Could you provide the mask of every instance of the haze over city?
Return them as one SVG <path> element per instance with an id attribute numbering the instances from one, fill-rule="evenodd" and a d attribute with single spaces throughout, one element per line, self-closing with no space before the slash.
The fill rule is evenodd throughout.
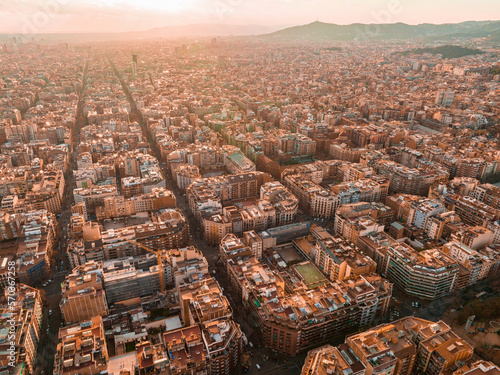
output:
<path id="1" fill-rule="evenodd" d="M 500 3 L 496 0 L 363 0 L 3 0 L 0 4 L 0 375 L 500 375 L 500 51 Z"/>
<path id="2" fill-rule="evenodd" d="M 413 1 L 409 0 L 182 0 L 146 0 L 142 1 L 124 0 L 4 0 L 0 6 L 0 33 L 23 33 L 22 26 L 27 22 L 33 22 L 33 17 L 43 24 L 39 29 L 39 33 L 110 33 L 134 31 L 142 31 L 157 27 L 206 23 L 218 23 L 234 25 L 245 25 L 288 26 L 306 24 L 317 20 L 324 22 L 344 25 L 354 23 L 392 23 L 401 22 L 410 24 L 429 23 L 455 23 L 467 21 L 500 20 L 500 2 L 493 0 L 480 0 L 475 2 L 466 0 Z M 50 18 L 50 22 L 44 22 L 39 12 Z"/>

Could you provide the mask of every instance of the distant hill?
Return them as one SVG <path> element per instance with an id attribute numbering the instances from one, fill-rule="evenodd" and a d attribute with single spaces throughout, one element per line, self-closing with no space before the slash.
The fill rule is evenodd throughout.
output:
<path id="1" fill-rule="evenodd" d="M 287 28 L 262 36 L 262 38 L 271 40 L 310 41 L 341 41 L 364 40 L 391 40 L 404 39 L 402 40 L 421 38 L 433 40 L 437 39 L 444 40 L 448 40 L 456 38 L 465 38 L 488 37 L 496 40 L 500 40 L 500 21 L 485 21 L 477 22 L 471 21 L 454 24 L 440 24 L 442 25 L 428 24 L 410 25 L 402 23 L 386 24 L 359 24 L 341 25 L 319 22 L 315 22 L 305 25 Z"/>
<path id="2" fill-rule="evenodd" d="M 484 52 L 478 49 L 474 49 L 463 47 L 456 45 L 446 45 L 432 48 L 422 48 L 414 49 L 406 51 L 399 53 L 405 56 L 411 54 L 417 54 L 419 55 L 427 53 L 435 55 L 439 54 L 443 56 L 443 58 L 458 58 L 469 55 L 474 55 L 483 54 Z"/>

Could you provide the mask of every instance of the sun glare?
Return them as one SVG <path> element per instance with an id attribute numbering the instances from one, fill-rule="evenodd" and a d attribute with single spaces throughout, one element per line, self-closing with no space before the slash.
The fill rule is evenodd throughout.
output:
<path id="1" fill-rule="evenodd" d="M 137 1 L 128 0 L 126 3 L 133 7 L 137 7 L 138 9 L 149 10 L 168 13 L 177 13 L 185 11 L 191 8 L 193 4 L 193 0 L 181 0 L 183 1 L 175 0 L 144 0 L 139 2 Z M 113 0 L 112 2 L 116 4 L 116 5 L 123 4 L 123 0 Z"/>

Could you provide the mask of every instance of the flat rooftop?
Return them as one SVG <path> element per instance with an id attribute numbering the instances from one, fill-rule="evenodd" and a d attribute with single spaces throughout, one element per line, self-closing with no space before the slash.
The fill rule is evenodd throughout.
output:
<path id="1" fill-rule="evenodd" d="M 297 273 L 304 279 L 304 283 L 306 284 L 308 288 L 313 288 L 317 287 L 326 283 L 327 281 L 326 277 L 320 272 L 309 262 L 298 264 L 294 266 Z"/>
<path id="2" fill-rule="evenodd" d="M 293 246 L 285 246 L 285 247 L 277 249 L 278 254 L 279 254 L 287 264 L 291 262 L 297 261 L 301 261 L 303 259 L 295 249 Z"/>
<path id="3" fill-rule="evenodd" d="M 138 213 L 131 216 L 112 219 L 107 219 L 103 221 L 103 228 L 105 232 L 111 229 L 118 229 L 126 227 L 140 225 L 152 221 L 147 213 Z"/>

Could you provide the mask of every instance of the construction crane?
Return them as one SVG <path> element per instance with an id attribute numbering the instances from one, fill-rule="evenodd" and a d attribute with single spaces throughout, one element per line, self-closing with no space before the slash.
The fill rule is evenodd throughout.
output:
<path id="1" fill-rule="evenodd" d="M 161 292 L 165 292 L 165 278 L 163 264 L 162 260 L 165 256 L 160 252 L 162 251 L 152 249 L 134 240 L 121 236 L 117 236 L 117 238 L 124 240 L 137 246 L 147 251 L 156 255 L 157 255 L 157 259 L 158 263 L 159 271 L 160 284 Z"/>

